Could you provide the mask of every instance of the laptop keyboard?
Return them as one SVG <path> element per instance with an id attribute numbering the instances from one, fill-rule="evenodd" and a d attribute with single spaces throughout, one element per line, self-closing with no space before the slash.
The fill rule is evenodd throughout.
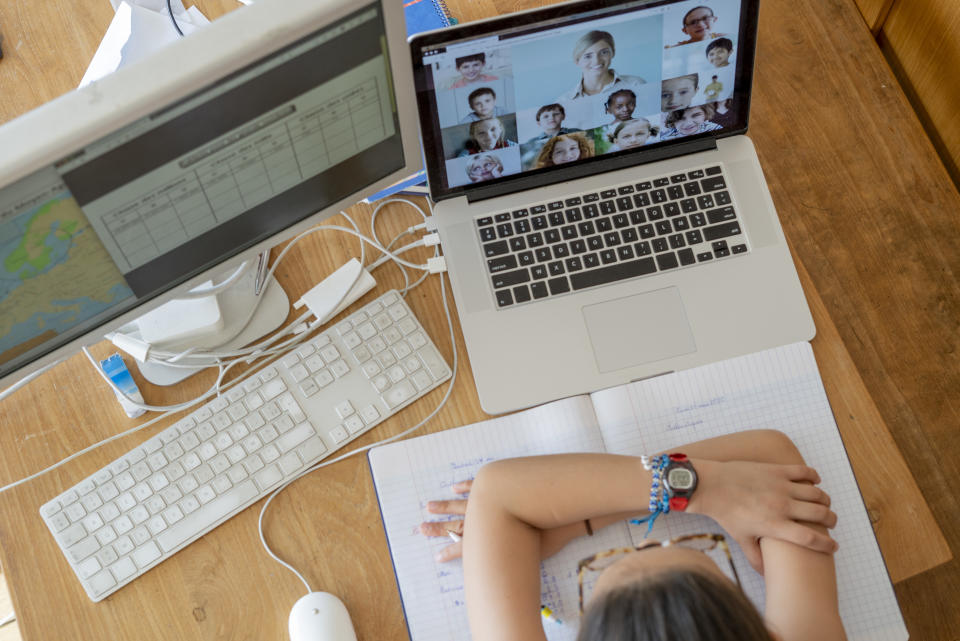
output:
<path id="1" fill-rule="evenodd" d="M 593 191 L 508 212 L 477 218 L 476 223 L 498 307 L 502 308 L 634 278 L 745 254 L 750 251 L 720 166 L 711 166 L 597 191 Z"/>

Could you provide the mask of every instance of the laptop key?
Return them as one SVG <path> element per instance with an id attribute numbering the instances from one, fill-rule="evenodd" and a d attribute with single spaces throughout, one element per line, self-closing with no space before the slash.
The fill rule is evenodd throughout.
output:
<path id="1" fill-rule="evenodd" d="M 510 239 L 509 244 L 512 251 L 517 252 L 522 251 L 526 249 L 526 245 L 525 241 L 523 237 L 515 237 Z"/>
<path id="2" fill-rule="evenodd" d="M 509 212 L 505 213 L 497 214 L 494 218 L 496 222 L 500 223 L 505 222 L 510 220 L 511 216 Z"/>
<path id="3" fill-rule="evenodd" d="M 538 262 L 543 262 L 551 259 L 552 255 L 549 248 L 545 247 L 540 248 L 536 249 L 535 254 Z"/>
<path id="4" fill-rule="evenodd" d="M 533 281 L 529 286 L 531 292 L 534 299 L 540 299 L 548 296 L 548 290 L 546 284 L 542 281 Z"/>
<path id="5" fill-rule="evenodd" d="M 713 259 L 713 256 L 711 252 L 707 251 L 708 252 L 702 252 L 697 254 L 697 258 L 698 262 L 703 262 L 708 261 Z"/>
<path id="6" fill-rule="evenodd" d="M 551 276 L 558 276 L 565 273 L 565 269 L 562 261 L 555 261 L 548 264 L 548 271 Z"/>
<path id="7" fill-rule="evenodd" d="M 551 294 L 556 295 L 568 292 L 570 291 L 570 285 L 566 276 L 555 278 L 547 281 Z"/>
<path id="8" fill-rule="evenodd" d="M 556 226 L 563 225 L 565 221 L 564 218 L 563 213 L 559 211 L 552 211 L 548 216 L 549 221 L 551 226 Z"/>
<path id="9" fill-rule="evenodd" d="M 625 195 L 634 193 L 634 187 L 631 185 L 626 185 L 618 188 L 617 191 L 620 195 Z"/>
<path id="10" fill-rule="evenodd" d="M 697 197 L 697 202 L 700 208 L 705 210 L 710 209 L 716 206 L 712 194 L 706 194 Z"/>
<path id="11" fill-rule="evenodd" d="M 518 260 L 520 265 L 525 266 L 533 265 L 535 261 L 534 257 L 533 252 L 529 251 L 525 251 L 517 255 Z"/>
<path id="12" fill-rule="evenodd" d="M 518 209 L 520 210 L 515 210 L 511 213 L 513 214 L 513 218 L 522 218 L 526 217 L 530 214 L 529 213 L 527 209 Z"/>
<path id="13" fill-rule="evenodd" d="M 652 183 L 649 181 L 645 181 L 636 184 L 636 189 L 641 190 L 648 190 L 652 188 Z"/>
<path id="14" fill-rule="evenodd" d="M 679 204 L 676 202 L 669 202 L 664 205 L 664 213 L 670 217 L 679 215 L 681 212 Z"/>
<path id="15" fill-rule="evenodd" d="M 588 203 L 595 202 L 599 200 L 599 196 L 596 192 L 582 195 L 583 202 Z"/>
<path id="16" fill-rule="evenodd" d="M 587 251 L 586 243 L 583 239 L 579 239 L 570 243 L 570 249 L 573 254 L 581 254 Z"/>
<path id="17" fill-rule="evenodd" d="M 670 177 L 671 182 L 675 184 L 683 182 L 687 180 L 686 174 L 682 173 L 681 174 L 677 174 Z"/>
<path id="18" fill-rule="evenodd" d="M 713 166 L 706 169 L 706 175 L 710 176 L 720 174 L 722 171 L 721 167 L 717 166 Z"/>
<path id="19" fill-rule="evenodd" d="M 667 201 L 667 197 L 666 192 L 662 189 L 656 189 L 650 192 L 652 202 L 656 204 L 663 203 Z"/>
<path id="20" fill-rule="evenodd" d="M 665 177 L 663 178 L 658 178 L 653 180 L 653 187 L 661 187 L 669 185 L 669 179 Z"/>
<path id="21" fill-rule="evenodd" d="M 707 211 L 706 213 L 708 221 L 712 224 L 732 220 L 736 218 L 736 214 L 732 205 L 723 207 Z"/>
<path id="22" fill-rule="evenodd" d="M 492 227 L 483 227 L 479 229 L 480 233 L 480 237 L 483 242 L 487 242 L 496 240 L 496 230 Z"/>
<path id="23" fill-rule="evenodd" d="M 617 261 L 617 256 L 615 250 L 611 249 L 607 249 L 600 252 L 600 259 L 603 264 L 608 264 L 613 263 Z"/>
<path id="24" fill-rule="evenodd" d="M 496 297 L 497 303 L 499 307 L 505 307 L 513 304 L 514 301 L 510 290 L 498 290 L 496 293 Z"/>
<path id="25" fill-rule="evenodd" d="M 629 219 L 627 214 L 617 214 L 613 216 L 613 224 L 615 228 L 619 229 L 625 227 L 629 225 Z"/>
<path id="26" fill-rule="evenodd" d="M 710 192 L 725 188 L 726 184 L 722 175 L 716 175 L 701 180 L 700 182 L 702 189 L 706 192 Z"/>
<path id="27" fill-rule="evenodd" d="M 572 240 L 577 238 L 578 236 L 577 228 L 573 225 L 569 225 L 561 228 L 561 233 L 564 240 Z"/>
<path id="28" fill-rule="evenodd" d="M 601 218 L 596 221 L 596 228 L 598 232 L 606 232 L 612 230 L 612 221 L 608 218 Z"/>
<path id="29" fill-rule="evenodd" d="M 637 256 L 646 256 L 651 254 L 652 250 L 649 242 L 643 241 L 638 243 L 634 244 L 634 250 Z"/>
<path id="30" fill-rule="evenodd" d="M 529 220 L 525 219 L 521 219 L 514 222 L 514 229 L 517 234 L 524 234 L 530 232 L 531 228 Z"/>
<path id="31" fill-rule="evenodd" d="M 658 206 L 654 206 L 647 208 L 646 213 L 648 220 L 658 220 L 663 218 L 663 211 L 662 207 Z"/>
<path id="32" fill-rule="evenodd" d="M 493 221 L 492 217 L 488 216 L 477 219 L 477 224 L 479 228 L 484 226 L 491 225 Z"/>
<path id="33" fill-rule="evenodd" d="M 582 220 L 582 215 L 579 207 L 574 207 L 565 211 L 565 215 L 567 222 L 573 223 Z"/>
<path id="34" fill-rule="evenodd" d="M 632 198 L 625 196 L 616 199 L 617 208 L 620 212 L 627 211 L 633 209 L 634 205 Z"/>
<path id="35" fill-rule="evenodd" d="M 650 203 L 649 195 L 646 193 L 640 193 L 633 196 L 634 203 L 636 207 L 647 207 Z"/>
<path id="36" fill-rule="evenodd" d="M 512 224 L 506 223 L 504 224 L 497 225 L 497 232 L 499 237 L 502 238 L 508 237 L 513 235 L 513 229 Z"/>
<path id="37" fill-rule="evenodd" d="M 586 219 L 594 218 L 600 215 L 599 209 L 597 203 L 592 203 L 583 206 L 582 210 L 584 215 Z"/>
<path id="38" fill-rule="evenodd" d="M 686 245 L 683 235 L 678 233 L 673 235 L 669 236 L 668 240 L 671 248 L 674 249 L 678 249 Z"/>
<path id="39" fill-rule="evenodd" d="M 612 214 L 616 212 L 616 207 L 613 200 L 604 200 L 599 203 L 601 213 L 606 214 Z"/>
<path id="40" fill-rule="evenodd" d="M 676 200 L 680 199 L 684 197 L 684 192 L 683 188 L 679 185 L 672 185 L 667 188 L 667 193 L 671 200 Z"/>
<path id="41" fill-rule="evenodd" d="M 709 227 L 704 227 L 703 232 L 704 236 L 707 241 L 711 241 L 743 233 L 737 221 L 732 221 Z"/>
<path id="42" fill-rule="evenodd" d="M 685 193 L 688 197 L 693 197 L 701 194 L 702 193 L 698 182 L 694 181 L 695 182 L 686 182 L 683 186 Z"/>
<path id="43" fill-rule="evenodd" d="M 583 256 L 583 263 L 586 268 L 592 268 L 596 267 L 600 264 L 598 255 L 595 253 L 591 253 Z"/>
<path id="44" fill-rule="evenodd" d="M 483 245 L 485 256 L 488 258 L 508 253 L 509 249 L 508 245 L 506 241 L 498 241 L 496 242 L 488 243 Z"/>
<path id="45" fill-rule="evenodd" d="M 521 285 L 513 289 L 513 295 L 516 302 L 519 303 L 527 302 L 531 300 L 531 293 L 526 285 Z"/>
<path id="46" fill-rule="evenodd" d="M 690 224 L 688 218 L 684 216 L 679 217 L 673 220 L 674 231 L 684 231 L 690 228 Z"/>
<path id="47" fill-rule="evenodd" d="M 688 198 L 680 201 L 681 210 L 685 213 L 691 213 L 697 211 L 697 206 L 696 201 L 692 198 Z"/>
<path id="48" fill-rule="evenodd" d="M 733 254 L 739 254 L 747 252 L 747 246 L 744 244 L 735 245 L 731 248 Z"/>
<path id="49" fill-rule="evenodd" d="M 542 279 L 547 277 L 547 270 L 545 265 L 537 265 L 531 268 L 531 272 L 534 279 Z"/>
<path id="50" fill-rule="evenodd" d="M 629 260 L 634 258 L 634 253 L 632 248 L 628 245 L 624 245 L 617 248 L 617 254 L 618 258 L 622 261 Z"/>
<path id="51" fill-rule="evenodd" d="M 508 255 L 493 259 L 487 261 L 489 270 L 491 274 L 514 269 L 518 266 L 516 257 L 512 255 Z"/>
<path id="52" fill-rule="evenodd" d="M 565 200 L 565 205 L 568 207 L 572 207 L 581 204 L 581 197 L 577 196 L 576 197 L 572 197 Z"/>
<path id="53" fill-rule="evenodd" d="M 703 213 L 695 213 L 690 216 L 690 221 L 693 227 L 701 227 L 707 224 L 706 218 Z"/>
<path id="54" fill-rule="evenodd" d="M 689 245 L 694 245 L 699 244 L 703 242 L 703 238 L 700 230 L 695 229 L 690 231 L 686 232 L 687 241 Z"/>
<path id="55" fill-rule="evenodd" d="M 656 272 L 656 266 L 652 258 L 645 258 L 637 260 L 618 263 L 587 271 L 570 275 L 571 284 L 574 290 L 606 284 L 629 278 L 641 276 Z"/>
<path id="56" fill-rule="evenodd" d="M 696 259 L 693 250 L 689 248 L 685 248 L 678 251 L 677 254 L 680 260 L 680 264 L 685 266 L 696 263 Z"/>
<path id="57" fill-rule="evenodd" d="M 542 234 L 538 233 L 534 233 L 526 236 L 528 246 L 532 248 L 536 248 L 542 246 L 544 242 Z"/>
<path id="58" fill-rule="evenodd" d="M 728 192 L 726 191 L 721 191 L 714 194 L 715 199 L 717 204 L 721 206 L 731 204 L 732 200 Z"/>
<path id="59" fill-rule="evenodd" d="M 555 258 L 564 258 L 570 255 L 570 250 L 567 244 L 563 243 L 552 246 L 553 254 Z"/>
<path id="60" fill-rule="evenodd" d="M 563 209 L 564 205 L 563 201 L 553 201 L 548 204 L 548 211 L 554 211 Z"/>
<path id="61" fill-rule="evenodd" d="M 642 210 L 637 209 L 630 212 L 630 220 L 633 225 L 639 225 L 646 222 L 646 218 Z"/>
<path id="62" fill-rule="evenodd" d="M 572 272 L 579 271 L 583 269 L 583 265 L 581 259 L 578 257 L 573 257 L 566 259 L 565 264 L 568 272 Z"/>
<path id="63" fill-rule="evenodd" d="M 548 226 L 548 222 L 546 216 L 540 215 L 532 218 L 532 225 L 534 229 L 538 230 L 542 230 Z"/>
<path id="64" fill-rule="evenodd" d="M 656 255 L 656 260 L 658 267 L 661 271 L 675 268 L 679 266 L 678 260 L 676 256 L 673 252 L 668 252 Z"/>
<path id="65" fill-rule="evenodd" d="M 666 239 L 662 237 L 657 237 L 652 242 L 652 247 L 656 253 L 667 251 L 669 248 L 668 243 Z"/>
<path id="66" fill-rule="evenodd" d="M 529 272 L 525 267 L 514 271 L 498 273 L 492 277 L 493 287 L 497 289 L 508 287 L 527 282 L 531 279 Z"/>
<path id="67" fill-rule="evenodd" d="M 601 198 L 606 199 L 612 198 L 616 197 L 617 193 L 615 189 L 608 189 L 606 190 L 602 190 L 600 193 Z"/>
<path id="68" fill-rule="evenodd" d="M 543 213 L 547 210 L 545 205 L 536 205 L 531 207 L 530 208 L 530 213 L 534 215 Z"/>

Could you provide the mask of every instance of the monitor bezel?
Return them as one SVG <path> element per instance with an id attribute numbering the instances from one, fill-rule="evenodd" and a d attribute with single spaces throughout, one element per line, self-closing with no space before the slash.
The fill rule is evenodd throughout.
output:
<path id="1" fill-rule="evenodd" d="M 442 143 L 438 135 L 436 110 L 429 85 L 430 69 L 423 64 L 423 50 L 441 48 L 473 37 L 507 29 L 515 29 L 549 20 L 572 18 L 588 12 L 609 11 L 603 15 L 686 2 L 690 0 L 575 0 L 568 2 L 463 24 L 412 36 L 409 40 L 425 165 L 431 197 L 436 201 L 465 196 L 470 200 L 494 197 L 580 177 L 594 175 L 688 153 L 690 148 L 713 144 L 716 139 L 743 134 L 747 132 L 757 36 L 759 0 L 741 0 L 739 23 L 737 60 L 735 74 L 737 122 L 735 126 L 716 132 L 704 133 L 652 144 L 639 151 L 621 151 L 578 162 L 575 166 L 562 166 L 528 171 L 475 184 L 447 187 Z"/>
<path id="2" fill-rule="evenodd" d="M 367 187 L 333 203 L 272 236 L 233 254 L 216 264 L 138 302 L 134 307 L 0 376 L 0 389 L 38 370 L 75 353 L 82 346 L 100 341 L 104 334 L 135 319 L 203 283 L 233 271 L 240 264 L 311 227 L 369 195 L 422 169 L 407 37 L 402 4 L 381 0 L 357 3 L 346 0 L 336 0 L 319 3 L 314 0 L 266 0 L 240 8 L 138 62 L 39 107 L 0 127 L 0 148 L 17 152 L 2 155 L 0 162 L 0 189 L 47 167 L 107 135 L 167 107 L 252 64 L 365 7 L 378 6 L 383 14 L 403 155 L 403 166 Z"/>

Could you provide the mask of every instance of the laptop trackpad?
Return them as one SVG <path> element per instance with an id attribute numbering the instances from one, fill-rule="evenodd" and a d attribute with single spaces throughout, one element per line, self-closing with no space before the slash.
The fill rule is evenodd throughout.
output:
<path id="1" fill-rule="evenodd" d="M 694 352 L 696 348 L 679 291 L 675 286 L 587 306 L 582 309 L 598 367 L 600 372 L 607 372 Z"/>

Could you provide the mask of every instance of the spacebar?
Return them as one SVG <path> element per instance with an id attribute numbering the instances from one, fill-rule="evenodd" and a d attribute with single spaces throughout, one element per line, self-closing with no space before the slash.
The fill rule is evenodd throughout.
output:
<path id="1" fill-rule="evenodd" d="M 653 258 L 646 258 L 638 260 L 616 264 L 588 271 L 570 274 L 570 281 L 573 289 L 577 290 L 656 272 L 656 265 Z"/>
<path id="2" fill-rule="evenodd" d="M 220 520 L 258 496 L 259 492 L 253 481 L 248 480 L 235 486 L 157 535 L 156 542 L 164 553 L 168 553 L 196 535 L 205 533 Z"/>

